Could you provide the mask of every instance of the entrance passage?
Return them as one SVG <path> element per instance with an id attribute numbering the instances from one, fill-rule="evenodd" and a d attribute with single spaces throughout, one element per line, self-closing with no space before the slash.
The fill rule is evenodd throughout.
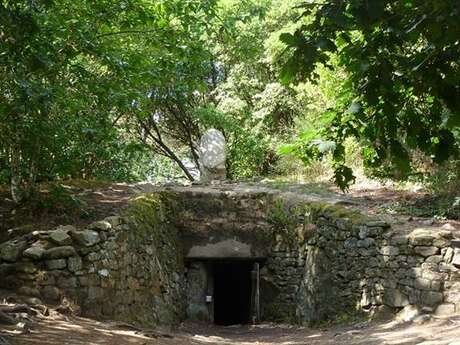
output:
<path id="1" fill-rule="evenodd" d="M 228 262 L 215 262 L 213 266 L 214 280 L 214 323 L 221 325 L 244 324 L 250 323 L 252 289 L 251 278 L 251 271 L 253 267 L 253 262 L 243 261 L 232 261 Z"/>

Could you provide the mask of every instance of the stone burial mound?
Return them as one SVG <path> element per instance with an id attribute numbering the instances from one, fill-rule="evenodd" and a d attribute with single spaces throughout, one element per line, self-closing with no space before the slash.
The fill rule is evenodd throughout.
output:
<path id="1" fill-rule="evenodd" d="M 332 199 L 306 196 L 294 198 L 274 190 L 219 186 L 214 188 L 194 186 L 154 188 L 148 193 L 137 196 L 123 213 L 94 223 L 82 230 L 68 224 L 49 231 L 36 231 L 0 244 L 0 288 L 51 305 L 59 305 L 65 300 L 83 315 L 101 319 L 117 320 L 146 326 L 175 325 L 186 319 L 226 325 L 270 321 L 309 324 L 356 315 L 378 315 L 387 311 L 396 312 L 404 308 L 415 316 L 421 313 L 451 314 L 460 311 L 460 244 L 451 231 L 436 227 L 418 228 L 402 232 L 383 221 L 339 204 Z"/>

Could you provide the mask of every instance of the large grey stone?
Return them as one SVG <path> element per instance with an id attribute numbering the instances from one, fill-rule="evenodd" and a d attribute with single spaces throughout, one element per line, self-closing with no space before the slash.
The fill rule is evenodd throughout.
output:
<path id="1" fill-rule="evenodd" d="M 82 259 L 78 256 L 74 256 L 76 257 L 69 257 L 67 260 L 67 266 L 69 271 L 74 272 L 81 270 L 82 266 Z"/>
<path id="2" fill-rule="evenodd" d="M 76 231 L 71 233 L 72 236 L 77 243 L 86 247 L 90 247 L 100 242 L 100 237 L 98 232 L 93 230 L 85 230 L 83 231 Z"/>
<path id="3" fill-rule="evenodd" d="M 431 306 L 435 306 L 441 303 L 443 299 L 443 297 L 442 293 L 438 292 L 428 291 L 422 291 L 421 296 L 421 301 L 424 305 Z"/>
<path id="4" fill-rule="evenodd" d="M 410 233 L 409 238 L 409 243 L 415 246 L 428 246 L 432 245 L 433 241 L 436 237 L 433 231 L 421 228 L 417 229 L 416 229 Z"/>
<path id="5" fill-rule="evenodd" d="M 409 304 L 409 300 L 407 296 L 397 289 L 387 288 L 386 290 L 385 288 L 383 300 L 386 305 L 393 307 L 403 307 Z"/>
<path id="6" fill-rule="evenodd" d="M 425 257 L 432 256 L 439 253 L 439 249 L 438 247 L 430 246 L 418 246 L 414 247 L 414 252 L 420 255 Z"/>
<path id="7" fill-rule="evenodd" d="M 433 263 L 438 264 L 442 261 L 443 258 L 442 255 L 433 255 L 435 256 L 431 256 L 426 259 L 425 262 L 429 263 Z"/>
<path id="8" fill-rule="evenodd" d="M 66 230 L 59 229 L 52 232 L 51 232 L 49 237 L 51 241 L 60 246 L 68 245 L 72 243 L 72 239 L 71 238 Z"/>
<path id="9" fill-rule="evenodd" d="M 420 290 L 431 290 L 431 280 L 430 280 L 423 278 L 418 277 L 418 278 L 415 279 L 415 282 L 414 287 Z"/>
<path id="10" fill-rule="evenodd" d="M 57 247 L 51 248 L 45 251 L 44 256 L 45 258 L 50 259 L 54 259 L 65 258 L 73 256 L 77 256 L 77 254 L 75 250 L 72 246 L 60 246 L 62 247 Z"/>
<path id="11" fill-rule="evenodd" d="M 249 258 L 253 256 L 251 250 L 251 245 L 231 239 L 230 239 L 216 243 L 210 243 L 206 245 L 200 246 L 193 246 L 187 254 L 187 258 Z"/>
<path id="12" fill-rule="evenodd" d="M 88 227 L 89 229 L 101 231 L 106 231 L 111 229 L 112 227 L 111 223 L 105 220 L 101 220 L 103 221 L 98 221 L 91 223 Z"/>
<path id="13" fill-rule="evenodd" d="M 54 301 L 59 300 L 59 299 L 61 295 L 61 291 L 57 288 L 53 286 L 45 286 L 42 291 L 42 296 L 43 296 L 45 300 L 49 300 Z"/>
<path id="14" fill-rule="evenodd" d="M 450 263 L 456 267 L 460 267 L 460 248 L 455 248 L 453 253 L 452 262 Z"/>
<path id="15" fill-rule="evenodd" d="M 380 249 L 380 252 L 382 255 L 395 256 L 399 254 L 399 250 L 398 247 L 392 246 L 385 246 Z"/>
<path id="16" fill-rule="evenodd" d="M 210 129 L 205 132 L 201 138 L 199 148 L 199 158 L 201 165 L 201 180 L 204 182 L 208 182 L 212 180 L 221 180 L 226 178 L 226 168 L 225 164 L 226 160 L 226 141 L 224 135 L 218 130 L 214 129 Z"/>
<path id="17" fill-rule="evenodd" d="M 454 249 L 450 247 L 446 248 L 441 249 L 441 253 L 444 261 L 447 263 L 451 263 L 452 260 L 454 255 Z"/>
<path id="18" fill-rule="evenodd" d="M 31 247 L 26 249 L 23 253 L 24 256 L 30 258 L 34 260 L 40 260 L 43 256 L 45 252 L 45 250 L 43 247 L 39 246 L 33 246 Z"/>
<path id="19" fill-rule="evenodd" d="M 67 265 L 67 263 L 65 259 L 56 259 L 52 260 L 48 260 L 46 261 L 46 265 L 49 270 L 53 270 L 64 269 Z"/>
<path id="20" fill-rule="evenodd" d="M 13 240 L 2 244 L 0 247 L 0 258 L 5 261 L 10 262 L 14 262 L 18 260 L 27 246 L 27 242 L 19 240 Z"/>
<path id="21" fill-rule="evenodd" d="M 438 248 L 443 248 L 447 247 L 451 244 L 451 240 L 447 238 L 439 237 L 440 238 L 436 238 L 433 242 L 433 246 L 440 247 Z"/>

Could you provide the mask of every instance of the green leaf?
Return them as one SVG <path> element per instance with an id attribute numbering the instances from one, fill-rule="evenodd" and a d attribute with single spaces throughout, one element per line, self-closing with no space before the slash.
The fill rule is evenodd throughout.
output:
<path id="1" fill-rule="evenodd" d="M 286 155 L 294 153 L 297 148 L 297 145 L 293 144 L 287 144 L 279 146 L 277 152 L 282 155 Z"/>
<path id="2" fill-rule="evenodd" d="M 295 77 L 299 71 L 299 66 L 298 62 L 295 58 L 291 57 L 283 66 L 280 73 L 280 78 L 282 83 L 286 85 L 293 81 Z"/>
<path id="3" fill-rule="evenodd" d="M 280 41 L 281 41 L 287 45 L 293 47 L 297 45 L 297 40 L 295 36 L 289 33 L 281 33 L 279 37 Z"/>
<path id="4" fill-rule="evenodd" d="M 353 173 L 352 169 L 344 165 L 338 165 L 334 167 L 334 181 L 337 186 L 343 191 L 348 191 L 351 184 L 353 184 L 356 180 L 356 178 Z"/>

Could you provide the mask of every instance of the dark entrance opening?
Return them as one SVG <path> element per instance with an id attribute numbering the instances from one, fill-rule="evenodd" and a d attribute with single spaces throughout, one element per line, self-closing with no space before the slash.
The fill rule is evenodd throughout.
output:
<path id="1" fill-rule="evenodd" d="M 221 325 L 246 324 L 250 322 L 251 308 L 252 285 L 251 280 L 251 271 L 253 267 L 253 262 L 245 261 L 227 261 L 225 262 L 215 262 L 213 266 L 214 280 L 214 323 Z"/>

